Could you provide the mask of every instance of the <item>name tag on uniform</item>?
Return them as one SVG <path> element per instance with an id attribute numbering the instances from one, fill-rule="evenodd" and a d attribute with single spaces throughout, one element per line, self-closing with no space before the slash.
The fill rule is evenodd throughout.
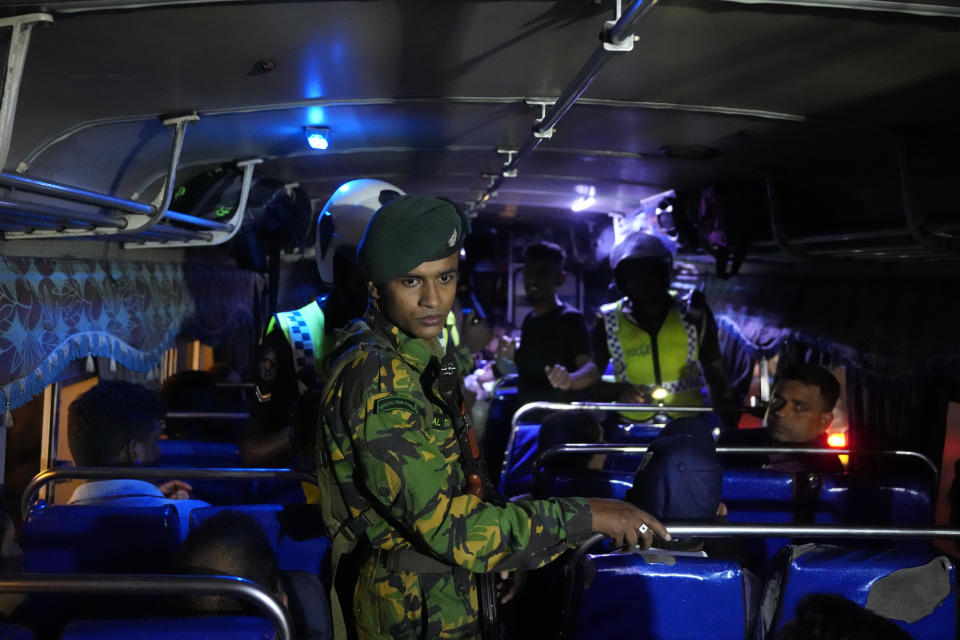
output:
<path id="1" fill-rule="evenodd" d="M 386 413 L 397 410 L 412 413 L 417 413 L 416 403 L 409 398 L 398 396 L 390 396 L 376 400 L 375 405 L 375 413 Z"/>

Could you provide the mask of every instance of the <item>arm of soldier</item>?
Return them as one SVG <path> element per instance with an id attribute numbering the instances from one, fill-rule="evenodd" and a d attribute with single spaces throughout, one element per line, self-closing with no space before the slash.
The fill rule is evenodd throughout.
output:
<path id="1" fill-rule="evenodd" d="M 539 567 L 548 562 L 567 548 L 574 546 L 596 529 L 610 535 L 618 542 L 636 543 L 636 528 L 645 523 L 659 532 L 666 533 L 655 519 L 620 501 L 598 501 L 596 514 L 585 499 L 573 498 L 522 501 L 496 506 L 461 492 L 462 476 L 449 466 L 437 445 L 420 426 L 421 414 L 400 409 L 381 413 L 368 413 L 364 423 L 364 445 L 360 450 L 360 462 L 368 487 L 377 487 L 373 493 L 396 527 L 415 536 L 438 556 L 475 572 Z M 365 406 L 376 406 L 377 397 Z"/>
<path id="2" fill-rule="evenodd" d="M 562 499 L 496 506 L 462 492 L 462 474 L 446 460 L 437 444 L 421 426 L 422 412 L 394 409 L 384 413 L 370 412 L 365 416 L 362 437 L 357 440 L 359 461 L 365 481 L 382 508 L 377 510 L 396 528 L 418 538 L 420 542 L 436 554 L 454 564 L 479 572 L 501 569 L 531 568 L 544 564 L 570 545 L 574 545 L 591 532 L 592 517 L 584 499 Z M 374 408 L 379 398 L 371 397 L 365 406 Z"/>

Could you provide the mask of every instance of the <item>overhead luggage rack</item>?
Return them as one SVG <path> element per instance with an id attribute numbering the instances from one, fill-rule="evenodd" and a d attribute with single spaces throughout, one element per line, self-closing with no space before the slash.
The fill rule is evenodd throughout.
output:
<path id="1" fill-rule="evenodd" d="M 4 198 L 0 198 L 0 229 L 5 240 L 41 239 L 86 237 L 124 243 L 126 248 L 180 247 L 224 244 L 236 234 L 242 221 L 252 180 L 253 169 L 262 159 L 251 159 L 238 162 L 237 166 L 244 171 L 238 205 L 228 220 L 221 222 L 169 210 L 186 124 L 199 120 L 195 114 L 164 119 L 164 125 L 175 129 L 166 180 L 154 202 L 148 204 L 63 184 L 6 172 L 0 173 L 0 185 L 11 192 Z M 54 202 L 18 200 L 12 197 L 19 190 Z M 76 208 L 63 207 L 62 203 L 68 203 Z"/>
<path id="2" fill-rule="evenodd" d="M 68 238 L 90 238 L 124 243 L 125 248 L 183 247 L 224 244 L 236 234 L 243 219 L 254 167 L 262 159 L 250 159 L 236 163 L 244 171 L 238 205 L 228 220 L 216 221 L 169 210 L 187 125 L 200 119 L 196 113 L 162 117 L 163 125 L 174 132 L 163 185 L 153 203 L 145 203 L 16 173 L 0 172 L 0 187 L 6 188 L 7 194 L 0 194 L 0 239 L 9 240 Z M 0 167 L 5 166 L 8 155 L 20 82 L 33 27 L 38 24 L 53 22 L 49 14 L 36 13 L 0 20 L 0 27 L 10 27 L 12 44 L 9 49 L 0 110 Z M 18 196 L 21 192 L 28 195 L 25 199 Z"/>

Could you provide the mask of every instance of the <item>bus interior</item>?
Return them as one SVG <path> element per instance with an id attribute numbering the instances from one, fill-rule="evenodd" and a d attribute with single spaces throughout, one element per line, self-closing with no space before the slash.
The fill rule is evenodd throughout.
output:
<path id="1" fill-rule="evenodd" d="M 326 580 L 329 547 L 321 529 L 289 525 L 311 476 L 285 466 L 263 471 L 245 466 L 237 443 L 253 402 L 258 337 L 274 312 L 300 307 L 324 292 L 316 268 L 317 231 L 326 201 L 350 179 L 373 178 L 454 202 L 472 222 L 460 267 L 458 301 L 511 334 L 529 310 L 520 275 L 526 243 L 546 239 L 566 249 L 568 277 L 559 295 L 592 321 L 599 306 L 616 299 L 608 257 L 630 232 L 657 235 L 673 252 L 677 290 L 702 291 L 716 318 L 724 367 L 741 407 L 740 428 L 757 427 L 781 362 L 814 362 L 830 368 L 842 385 L 832 427 L 847 473 L 817 479 L 733 469 L 723 476 L 730 525 L 743 525 L 763 591 L 745 595 L 738 561 L 609 553 L 598 540 L 572 553 L 556 608 L 535 616 L 559 620 L 555 635 L 566 638 L 774 638 L 805 593 L 835 593 L 881 613 L 900 577 L 919 576 L 928 586 L 913 614 L 892 619 L 914 638 L 957 638 L 957 553 L 960 447 L 960 214 L 950 186 L 960 173 L 960 3 L 950 0 L 324 0 L 1 0 L 0 39 L 8 52 L 0 115 L 0 398 L 5 524 L 0 599 L 27 603 L 3 608 L 12 637 L 266 637 L 293 638 L 295 624 L 273 596 L 251 582 L 160 575 L 183 535 L 169 510 L 126 516 L 63 504 L 86 476 L 75 474 L 66 436 L 66 407 L 99 380 L 123 379 L 156 389 L 175 373 L 211 371 L 217 384 L 213 405 L 170 407 L 159 468 L 137 477 L 161 479 L 174 467 L 215 510 L 231 504 L 255 514 L 275 546 L 281 570 L 308 571 Z M 523 494 L 538 473 L 546 495 L 622 496 L 650 434 L 612 444 L 605 478 L 587 480 L 541 473 L 535 424 L 516 412 L 509 379 L 490 389 L 482 418 L 503 492 Z M 106 599 L 140 613 L 143 599 L 182 592 L 231 594 L 254 611 L 216 621 L 144 615 L 123 621 L 88 603 Z M 266 202 L 279 191 L 298 204 L 288 215 L 273 215 Z M 795 505 L 815 491 L 802 520 Z M 8 542 L 22 547 L 23 557 L 7 558 Z"/>

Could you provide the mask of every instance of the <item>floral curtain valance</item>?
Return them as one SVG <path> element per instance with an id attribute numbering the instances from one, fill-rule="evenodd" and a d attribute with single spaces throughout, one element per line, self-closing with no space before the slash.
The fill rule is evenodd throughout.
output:
<path id="1" fill-rule="evenodd" d="M 80 259 L 24 258 L 0 258 L 0 408 L 4 413 L 23 404 L 57 378 L 71 360 L 92 356 L 106 357 L 134 371 L 149 371 L 161 363 L 164 352 L 186 326 L 197 338 L 209 343 L 226 338 L 226 329 L 246 328 L 248 334 L 253 321 L 249 308 L 252 297 L 253 275 L 220 265 L 191 265 L 177 262 L 111 261 Z"/>

